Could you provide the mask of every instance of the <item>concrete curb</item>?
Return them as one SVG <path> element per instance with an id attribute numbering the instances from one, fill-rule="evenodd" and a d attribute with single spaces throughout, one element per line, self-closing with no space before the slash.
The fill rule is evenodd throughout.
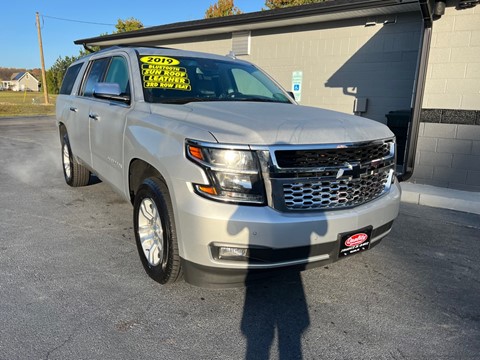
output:
<path id="1" fill-rule="evenodd" d="M 466 212 L 480 215 L 480 192 L 474 192 L 464 191 L 446 188 L 435 187 L 433 186 L 401 182 L 402 194 L 401 200 L 404 202 L 417 204 Z"/>

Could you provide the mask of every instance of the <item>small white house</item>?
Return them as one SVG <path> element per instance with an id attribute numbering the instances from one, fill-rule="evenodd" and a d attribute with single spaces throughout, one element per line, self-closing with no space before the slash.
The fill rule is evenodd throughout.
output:
<path id="1" fill-rule="evenodd" d="M 8 83 L 8 88 L 13 91 L 32 91 L 39 92 L 39 81 L 32 75 L 28 72 L 21 72 L 19 73 L 13 74 L 11 79 Z"/>

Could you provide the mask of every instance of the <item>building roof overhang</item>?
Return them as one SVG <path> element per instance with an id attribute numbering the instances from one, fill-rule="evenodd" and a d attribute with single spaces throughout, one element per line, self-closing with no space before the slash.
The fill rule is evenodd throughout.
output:
<path id="1" fill-rule="evenodd" d="M 252 31 L 290 26 L 294 26 L 364 17 L 371 17 L 385 15 L 391 15 L 409 12 L 417 12 L 423 14 L 426 21 L 425 10 L 430 9 L 429 3 L 433 0 L 337 0 L 287 8 L 249 13 L 231 16 L 183 22 L 150 27 L 139 30 L 76 40 L 74 43 L 78 45 L 104 47 L 118 45 L 131 45 L 159 43 L 163 41 L 181 38 L 214 35 L 248 30 Z"/>

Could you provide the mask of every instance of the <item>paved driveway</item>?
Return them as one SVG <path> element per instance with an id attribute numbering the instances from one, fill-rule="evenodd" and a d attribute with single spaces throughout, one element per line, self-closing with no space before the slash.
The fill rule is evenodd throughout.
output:
<path id="1" fill-rule="evenodd" d="M 211 290 L 194 287 L 182 282 L 171 286 L 160 286 L 146 276 L 137 255 L 132 230 L 132 206 L 124 202 L 103 183 L 83 188 L 69 188 L 63 181 L 60 159 L 60 147 L 53 118 L 0 119 L 0 359 L 296 359 L 478 359 L 480 352 L 480 216 L 402 203 L 401 214 L 388 238 L 373 250 L 325 267 L 298 274 L 285 275 L 246 289 Z"/>

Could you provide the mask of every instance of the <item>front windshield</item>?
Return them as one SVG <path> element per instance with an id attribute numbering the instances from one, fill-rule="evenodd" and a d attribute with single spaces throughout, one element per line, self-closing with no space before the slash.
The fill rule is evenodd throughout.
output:
<path id="1" fill-rule="evenodd" d="M 183 104 L 195 101 L 245 101 L 289 103 L 291 102 L 282 89 L 266 75 L 254 66 L 243 62 L 218 60 L 201 58 L 179 57 L 169 57 L 154 55 L 140 55 L 139 59 L 142 77 L 145 101 L 153 103 L 164 103 Z"/>

